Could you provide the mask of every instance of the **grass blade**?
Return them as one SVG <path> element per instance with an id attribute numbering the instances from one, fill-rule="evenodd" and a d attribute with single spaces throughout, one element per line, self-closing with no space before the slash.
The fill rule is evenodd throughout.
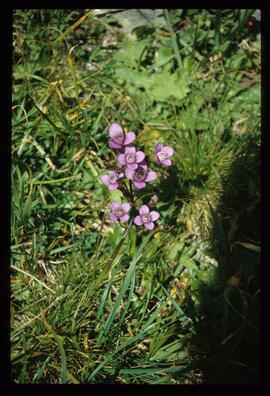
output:
<path id="1" fill-rule="evenodd" d="M 148 242 L 152 235 L 152 233 L 150 233 L 144 240 L 134 257 L 126 274 L 124 281 L 112 310 L 105 323 L 98 337 L 97 342 L 99 344 L 101 343 L 104 337 L 108 332 L 117 313 L 120 307 L 121 302 L 132 280 L 133 271 L 135 270 L 135 267 L 142 255 L 142 251 Z"/>

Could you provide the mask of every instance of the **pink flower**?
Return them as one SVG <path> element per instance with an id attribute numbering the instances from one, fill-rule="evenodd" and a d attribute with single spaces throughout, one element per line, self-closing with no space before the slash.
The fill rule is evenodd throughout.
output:
<path id="1" fill-rule="evenodd" d="M 115 190 L 118 186 L 118 180 L 124 176 L 124 174 L 116 171 L 109 171 L 109 175 L 100 176 L 102 177 L 100 179 L 102 183 L 107 185 L 110 190 Z"/>
<path id="2" fill-rule="evenodd" d="M 118 156 L 118 160 L 120 164 L 125 166 L 129 169 L 134 170 L 138 168 L 138 164 L 144 160 L 145 156 L 145 154 L 141 151 L 136 151 L 135 147 L 126 147 L 125 149 L 125 153 L 123 154 L 119 154 Z"/>
<path id="3" fill-rule="evenodd" d="M 153 211 L 149 212 L 149 207 L 146 205 L 142 205 L 139 211 L 140 215 L 136 216 L 134 220 L 134 223 L 139 226 L 144 225 L 148 230 L 152 230 L 154 227 L 154 221 L 156 221 L 160 216 L 160 215 L 157 211 Z"/>
<path id="4" fill-rule="evenodd" d="M 112 210 L 109 217 L 110 217 L 110 220 L 115 221 L 125 222 L 128 221 L 129 217 L 130 216 L 126 213 L 130 210 L 131 206 L 129 203 L 126 203 L 120 204 L 116 202 L 112 202 L 111 206 Z"/>
<path id="5" fill-rule="evenodd" d="M 158 164 L 166 166 L 170 166 L 172 165 L 172 161 L 168 158 L 171 157 L 173 155 L 174 151 L 175 150 L 171 147 L 167 146 L 168 147 L 162 147 L 164 146 L 160 143 L 158 143 L 155 148 L 155 159 Z"/>
<path id="6" fill-rule="evenodd" d="M 146 182 L 149 182 L 156 179 L 157 177 L 157 173 L 153 171 L 148 171 L 147 166 L 146 164 L 139 164 L 138 169 L 134 170 L 127 168 L 125 170 L 125 176 L 130 180 L 132 180 L 136 189 L 140 189 L 145 188 L 146 184 Z"/>
<path id="7" fill-rule="evenodd" d="M 109 129 L 109 133 L 112 140 L 109 141 L 109 146 L 114 149 L 120 149 L 123 147 L 128 145 L 134 141 L 136 137 L 134 133 L 135 132 L 129 132 L 125 134 L 123 130 L 119 124 L 115 123 L 112 123 Z"/>

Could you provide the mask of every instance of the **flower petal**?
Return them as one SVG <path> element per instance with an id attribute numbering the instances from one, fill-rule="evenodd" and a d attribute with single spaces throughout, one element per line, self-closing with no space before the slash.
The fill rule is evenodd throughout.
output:
<path id="1" fill-rule="evenodd" d="M 128 154 L 135 154 L 136 150 L 137 149 L 133 146 L 129 147 L 126 147 L 125 149 L 125 153 Z"/>
<path id="2" fill-rule="evenodd" d="M 136 162 L 138 163 L 143 161 L 145 157 L 145 154 L 141 151 L 137 151 L 136 154 Z"/>
<path id="3" fill-rule="evenodd" d="M 172 161 L 170 159 L 166 159 L 162 161 L 161 160 L 161 164 L 165 166 L 171 166 L 172 165 Z"/>
<path id="4" fill-rule="evenodd" d="M 159 164 L 160 164 L 160 163 L 159 159 L 157 155 L 154 155 L 154 161 Z"/>
<path id="5" fill-rule="evenodd" d="M 118 183 L 110 183 L 108 184 L 109 190 L 113 191 L 113 190 L 117 189 L 118 185 Z"/>
<path id="6" fill-rule="evenodd" d="M 117 221 L 118 219 L 118 218 L 114 213 L 110 213 L 110 216 L 109 217 L 111 221 Z"/>
<path id="7" fill-rule="evenodd" d="M 146 160 L 143 160 L 140 164 L 140 166 L 144 168 L 146 171 L 147 169 L 147 165 Z"/>
<path id="8" fill-rule="evenodd" d="M 150 216 L 152 220 L 152 221 L 156 221 L 160 216 L 160 214 L 156 211 L 152 211 L 150 212 Z"/>
<path id="9" fill-rule="evenodd" d="M 125 176 L 130 180 L 132 180 L 135 172 L 134 170 L 127 168 L 125 170 Z"/>
<path id="10" fill-rule="evenodd" d="M 119 208 L 120 206 L 120 204 L 116 202 L 112 202 L 111 205 L 111 207 L 113 211 Z"/>
<path id="11" fill-rule="evenodd" d="M 166 153 L 167 156 L 169 156 L 173 155 L 174 151 L 175 150 L 171 147 L 167 146 L 168 147 L 164 147 L 162 151 L 165 153 Z"/>
<path id="12" fill-rule="evenodd" d="M 128 169 L 135 170 L 138 168 L 138 164 L 136 163 L 127 163 L 126 165 Z"/>
<path id="13" fill-rule="evenodd" d="M 108 185 L 109 183 L 109 175 L 104 175 L 100 177 L 101 182 L 104 184 Z"/>
<path id="14" fill-rule="evenodd" d="M 108 142 L 108 144 L 109 146 L 114 149 L 119 149 L 123 146 L 111 140 Z"/>
<path id="15" fill-rule="evenodd" d="M 144 224 L 143 223 L 143 222 L 140 215 L 137 215 L 134 219 L 134 223 L 139 226 Z"/>
<path id="16" fill-rule="evenodd" d="M 157 177 L 157 173 L 153 171 L 149 171 L 146 177 L 145 181 L 148 182 L 156 179 Z"/>
<path id="17" fill-rule="evenodd" d="M 129 203 L 123 203 L 121 206 L 122 209 L 126 212 L 128 212 L 130 210 L 131 206 Z"/>
<path id="18" fill-rule="evenodd" d="M 120 221 L 123 222 L 124 222 L 128 221 L 129 217 L 129 215 L 128 214 L 124 214 L 124 215 L 120 217 Z"/>
<path id="19" fill-rule="evenodd" d="M 123 178 L 124 174 L 124 172 L 123 174 L 122 172 L 118 174 L 118 179 Z"/>
<path id="20" fill-rule="evenodd" d="M 154 227 L 154 223 L 152 222 L 147 222 L 149 223 L 144 223 L 144 225 L 148 230 L 152 230 Z"/>
<path id="21" fill-rule="evenodd" d="M 147 214 L 149 214 L 149 207 L 146 205 L 142 205 L 139 211 L 140 215 L 143 216 Z"/>
<path id="22" fill-rule="evenodd" d="M 114 123 L 110 125 L 109 130 L 109 134 L 111 137 L 113 139 L 118 136 L 120 135 L 124 135 L 123 131 L 120 125 L 116 123 Z"/>
<path id="23" fill-rule="evenodd" d="M 136 189 L 141 189 L 145 188 L 146 184 L 145 182 L 140 182 L 134 181 L 134 185 Z"/>
<path id="24" fill-rule="evenodd" d="M 155 153 L 157 153 L 161 151 L 163 147 L 163 144 L 159 143 L 158 143 L 155 148 Z"/>
<path id="25" fill-rule="evenodd" d="M 125 154 L 119 154 L 117 158 L 120 164 L 125 165 L 126 165 L 126 158 Z"/>
<path id="26" fill-rule="evenodd" d="M 124 145 L 127 145 L 131 143 L 135 140 L 136 136 L 134 132 L 128 132 L 125 136 Z"/>

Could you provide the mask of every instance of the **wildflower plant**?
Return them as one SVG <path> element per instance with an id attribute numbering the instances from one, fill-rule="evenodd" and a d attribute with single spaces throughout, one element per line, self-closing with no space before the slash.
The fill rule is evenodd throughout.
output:
<path id="1" fill-rule="evenodd" d="M 112 191 L 119 189 L 128 201 L 120 203 L 116 202 L 111 202 L 111 211 L 109 217 L 111 221 L 126 222 L 132 217 L 134 224 L 139 227 L 143 226 L 148 230 L 153 230 L 155 226 L 155 222 L 160 218 L 160 214 L 155 210 L 150 210 L 148 206 L 140 200 L 140 191 L 146 188 L 147 184 L 157 179 L 159 176 L 157 172 L 149 168 L 149 160 L 143 151 L 137 150 L 134 144 L 136 137 L 135 132 L 125 132 L 119 124 L 114 123 L 109 126 L 110 139 L 108 143 L 111 148 L 116 151 L 117 159 L 117 163 L 116 168 L 108 171 L 108 174 L 100 177 L 100 181 L 108 187 Z M 153 151 L 154 165 L 162 167 L 170 167 L 172 163 L 171 157 L 174 152 L 173 147 L 165 146 L 158 142 Z M 159 198 L 155 193 L 148 204 L 149 206 L 154 207 Z M 138 202 L 142 203 L 141 207 Z"/>

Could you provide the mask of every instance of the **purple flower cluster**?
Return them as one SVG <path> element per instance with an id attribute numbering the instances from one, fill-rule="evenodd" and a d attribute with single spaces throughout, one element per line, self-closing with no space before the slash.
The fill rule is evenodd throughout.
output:
<path id="1" fill-rule="evenodd" d="M 121 204 L 116 202 L 112 202 L 111 207 L 110 220 L 124 222 L 128 221 L 130 217 L 128 213 L 135 204 L 133 194 L 132 185 L 134 186 L 135 192 L 144 189 L 148 183 L 158 178 L 157 172 L 150 170 L 148 167 L 146 156 L 144 152 L 136 149 L 132 144 L 135 140 L 136 136 L 134 132 L 125 132 L 119 124 L 114 123 L 109 126 L 109 134 L 111 139 L 108 144 L 113 149 L 118 150 L 117 161 L 122 170 L 112 170 L 106 175 L 101 176 L 100 180 L 104 184 L 112 191 L 119 188 L 131 203 L 126 202 Z M 155 226 L 154 222 L 161 216 L 157 211 L 150 211 L 148 206 L 143 204 L 139 210 L 139 214 L 134 219 L 134 223 L 138 226 L 144 226 L 147 230 L 152 230 Z M 170 158 L 174 152 L 173 148 L 168 146 L 164 147 L 160 142 L 155 147 L 154 159 L 156 164 L 167 167 L 171 166 L 172 162 Z M 123 180 L 124 176 L 130 181 L 129 189 Z M 158 197 L 154 195 L 155 199 L 150 201 L 150 206 L 157 201 Z"/>

